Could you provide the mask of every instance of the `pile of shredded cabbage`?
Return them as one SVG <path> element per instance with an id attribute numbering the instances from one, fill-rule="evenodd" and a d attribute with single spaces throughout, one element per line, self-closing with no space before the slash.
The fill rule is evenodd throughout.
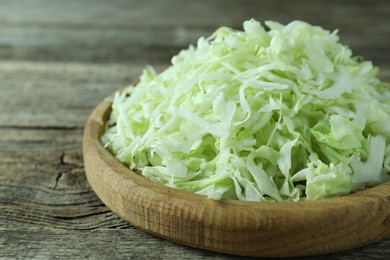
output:
<path id="1" fill-rule="evenodd" d="M 196 47 L 192 46 L 173 57 L 171 66 L 158 75 L 151 67 L 145 69 L 136 87 L 131 86 L 114 96 L 111 115 L 101 141 L 115 154 L 117 159 L 150 180 L 181 190 L 205 195 L 213 199 L 234 199 L 250 201 L 288 201 L 311 200 L 343 195 L 390 180 L 390 87 L 376 78 L 378 69 L 373 67 L 372 63 L 353 56 L 349 48 L 339 43 L 337 34 L 301 21 L 294 21 L 286 25 L 270 21 L 265 22 L 268 31 L 256 20 L 250 20 L 243 23 L 244 31 L 238 31 L 225 27 L 219 28 L 210 38 L 200 38 Z"/>

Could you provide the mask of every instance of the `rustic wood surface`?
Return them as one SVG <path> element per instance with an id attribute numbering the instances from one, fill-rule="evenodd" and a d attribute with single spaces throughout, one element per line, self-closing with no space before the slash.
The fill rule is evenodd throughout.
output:
<path id="1" fill-rule="evenodd" d="M 253 17 L 261 21 L 271 19 L 283 22 L 299 19 L 331 29 L 338 28 L 342 42 L 351 46 L 354 52 L 372 61 L 381 68 L 380 77 L 390 82 L 390 2 L 386 0 L 356 1 L 287 1 L 255 1 L 248 0 L 188 1 L 170 0 L 166 1 L 84 0 L 51 1 L 43 0 L 0 0 L 0 258 L 91 258 L 95 259 L 118 258 L 183 259 L 238 259 L 233 257 L 178 245 L 145 233 L 121 220 L 105 207 L 92 190 L 86 180 L 81 150 L 83 130 L 87 118 L 97 103 L 114 90 L 136 79 L 145 65 L 150 64 L 158 68 L 169 65 L 170 57 L 189 44 L 195 42 L 198 37 L 208 35 L 221 25 L 240 28 L 243 20 Z M 335 259 L 387 259 L 390 254 L 390 237 L 364 247 L 331 255 Z M 328 259 L 328 255 L 312 259 Z"/>

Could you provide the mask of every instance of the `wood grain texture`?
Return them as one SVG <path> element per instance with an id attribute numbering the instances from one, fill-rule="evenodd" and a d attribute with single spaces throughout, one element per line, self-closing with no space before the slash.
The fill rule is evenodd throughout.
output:
<path id="1" fill-rule="evenodd" d="M 351 46 L 355 53 L 363 56 L 381 67 L 380 77 L 390 82 L 390 50 L 388 46 L 390 39 L 390 2 L 385 0 L 371 1 L 294 1 L 293 6 L 289 1 L 223 0 L 182 1 L 176 0 L 159 1 L 127 0 L 108 1 L 102 0 L 52 0 L 0 0 L 0 258 L 22 258 L 27 259 L 58 258 L 63 259 L 86 258 L 99 259 L 103 258 L 196 259 L 238 259 L 233 257 L 178 245 L 142 232 L 120 219 L 105 206 L 87 183 L 82 156 L 82 132 L 88 116 L 99 101 L 116 89 L 137 79 L 143 67 L 149 64 L 161 68 L 168 66 L 171 56 L 201 36 L 207 36 L 219 26 L 224 25 L 240 28 L 243 20 L 253 17 L 261 21 L 269 19 L 285 22 L 295 19 L 301 19 L 331 29 L 339 28 L 341 41 Z M 332 259 L 387 259 L 390 252 L 390 237 L 364 247 L 331 255 Z M 305 259 L 327 259 L 328 256 Z"/>
<path id="2" fill-rule="evenodd" d="M 153 183 L 142 176 L 131 171 L 124 165 L 118 162 L 114 157 L 103 145 L 100 139 L 111 110 L 112 96 L 99 103 L 91 115 L 84 130 L 83 151 L 86 174 L 92 187 L 102 201 L 118 215 L 140 229 L 175 242 L 199 248 L 238 255 L 264 257 L 288 257 L 305 256 L 332 253 L 361 246 L 390 236 L 390 181 L 370 189 L 350 195 L 317 201 L 268 203 L 264 202 L 246 202 L 229 200 L 225 201 L 211 200 L 206 197 L 169 188 L 159 184 Z"/>
<path id="3" fill-rule="evenodd" d="M 254 18 L 260 21 L 271 20 L 286 22 L 297 19 L 320 25 L 330 30 L 339 29 L 342 41 L 352 47 L 355 52 L 371 60 L 382 66 L 390 63 L 388 44 L 390 34 L 388 27 L 390 10 L 386 1 L 341 1 L 331 0 L 322 3 L 298 0 L 292 5 L 282 0 L 267 0 L 263 1 L 249 0 L 207 0 L 184 2 L 177 0 L 160 1 L 126 0 L 118 0 L 113 3 L 102 0 L 84 0 L 81 4 L 79 0 L 57 1 L 33 0 L 1 0 L 0 17 L 0 55 L 1 59 L 52 61 L 115 62 L 152 63 L 169 62 L 171 57 L 201 36 L 207 36 L 221 25 L 240 28 L 244 19 Z"/>

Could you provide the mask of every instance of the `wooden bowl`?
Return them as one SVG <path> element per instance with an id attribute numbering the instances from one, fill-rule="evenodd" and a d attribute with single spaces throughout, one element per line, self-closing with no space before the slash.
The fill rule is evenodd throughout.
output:
<path id="1" fill-rule="evenodd" d="M 176 190 L 152 182 L 117 161 L 109 151 L 104 148 L 100 139 L 104 129 L 104 124 L 109 116 L 112 98 L 107 98 L 98 105 L 90 116 L 84 132 L 83 151 L 86 175 L 91 186 L 102 201 L 116 214 L 136 227 L 154 235 L 188 246 L 236 255 L 270 257 L 286 257 L 315 255 L 335 252 L 361 246 L 390 235 L 390 182 L 350 195 L 328 199 L 300 202 L 247 202 L 228 200 L 223 201 L 211 200 L 204 196 Z"/>

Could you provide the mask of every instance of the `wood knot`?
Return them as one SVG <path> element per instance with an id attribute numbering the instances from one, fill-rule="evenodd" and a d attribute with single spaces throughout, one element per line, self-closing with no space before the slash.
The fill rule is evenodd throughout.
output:
<path id="1" fill-rule="evenodd" d="M 384 221 L 383 220 L 384 225 L 389 226 L 390 226 L 390 215 L 386 217 Z"/>

